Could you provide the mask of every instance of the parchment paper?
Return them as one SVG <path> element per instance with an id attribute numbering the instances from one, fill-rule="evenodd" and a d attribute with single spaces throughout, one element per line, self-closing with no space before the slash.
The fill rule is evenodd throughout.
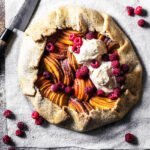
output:
<path id="1" fill-rule="evenodd" d="M 150 1 L 148 0 L 90 0 L 41 0 L 40 5 L 31 23 L 31 24 L 58 6 L 67 5 L 75 5 L 82 6 L 104 11 L 110 14 L 117 22 L 126 33 L 134 44 L 135 49 L 140 58 L 141 61 L 144 66 L 144 72 L 143 91 L 142 96 L 139 102 L 129 114 L 122 120 L 118 122 L 87 133 L 79 133 L 64 129 L 58 127 L 47 123 L 43 126 L 38 126 L 34 124 L 34 120 L 31 118 L 31 114 L 34 109 L 30 102 L 29 102 L 21 92 L 20 85 L 17 76 L 17 66 L 18 56 L 20 48 L 22 42 L 23 32 L 15 30 L 16 34 L 10 45 L 6 54 L 5 72 L 6 78 L 5 84 L 6 96 L 7 108 L 13 111 L 15 115 L 15 119 L 8 119 L 7 122 L 8 133 L 12 138 L 18 147 L 28 147 L 49 148 L 53 148 L 66 147 L 67 150 L 70 147 L 77 147 L 91 149 L 118 148 L 130 148 L 134 149 L 141 148 L 150 148 L 150 134 L 149 130 L 150 126 L 150 27 L 141 28 L 137 25 L 137 21 L 141 18 L 143 18 L 150 22 Z M 23 2 L 23 0 L 5 0 L 6 5 L 6 27 L 12 18 L 16 13 Z M 140 16 L 130 17 L 126 14 L 125 7 L 128 5 L 135 7 L 140 5 L 147 10 L 147 15 L 143 17 Z M 15 136 L 16 125 L 18 121 L 24 121 L 28 125 L 28 129 L 26 132 L 26 138 L 20 138 Z M 124 141 L 124 135 L 128 132 L 133 133 L 138 139 L 135 144 L 129 144 Z"/>

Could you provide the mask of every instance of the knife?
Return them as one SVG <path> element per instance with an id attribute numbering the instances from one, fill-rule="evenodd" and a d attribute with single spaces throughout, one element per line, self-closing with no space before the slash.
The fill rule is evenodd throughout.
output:
<path id="1" fill-rule="evenodd" d="M 14 32 L 13 31 L 14 28 L 18 29 L 24 32 L 29 23 L 30 20 L 40 1 L 41 0 L 25 0 L 22 6 L 17 14 L 14 18 L 12 22 L 11 23 L 8 28 L 5 28 L 1 36 L 0 37 L 0 54 L 3 51 L 8 44 L 10 40 L 13 35 Z"/>

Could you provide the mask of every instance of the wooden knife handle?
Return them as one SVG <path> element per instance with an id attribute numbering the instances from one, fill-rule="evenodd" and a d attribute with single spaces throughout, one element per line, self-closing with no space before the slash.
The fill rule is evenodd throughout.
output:
<path id="1" fill-rule="evenodd" d="M 6 28 L 5 29 L 0 37 L 0 55 L 2 53 L 9 42 L 13 34 L 13 31 L 10 30 Z"/>

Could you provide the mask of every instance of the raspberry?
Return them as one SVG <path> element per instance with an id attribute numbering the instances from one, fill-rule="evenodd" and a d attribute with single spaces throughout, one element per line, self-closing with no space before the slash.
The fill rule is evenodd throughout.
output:
<path id="1" fill-rule="evenodd" d="M 5 110 L 4 114 L 3 115 L 7 118 L 11 118 L 12 116 L 12 112 L 9 110 Z"/>
<path id="2" fill-rule="evenodd" d="M 112 68 L 116 68 L 120 67 L 120 62 L 117 60 L 113 61 L 111 63 Z"/>
<path id="3" fill-rule="evenodd" d="M 137 15 L 141 15 L 142 13 L 142 7 L 141 6 L 137 6 L 134 10 L 134 13 Z"/>
<path id="4" fill-rule="evenodd" d="M 60 86 L 58 84 L 54 84 L 51 86 L 51 90 L 54 92 L 58 92 L 60 90 Z"/>
<path id="5" fill-rule="evenodd" d="M 109 57 L 110 61 L 119 60 L 119 56 L 118 53 L 114 52 L 116 53 L 111 54 Z"/>
<path id="6" fill-rule="evenodd" d="M 107 54 L 103 54 L 102 56 L 102 60 L 105 61 L 109 61 L 109 55 Z"/>
<path id="7" fill-rule="evenodd" d="M 91 95 L 93 92 L 93 88 L 89 86 L 85 87 L 84 93 L 85 92 L 87 94 Z"/>
<path id="8" fill-rule="evenodd" d="M 146 23 L 144 19 L 140 19 L 138 22 L 138 25 L 141 27 L 145 26 Z"/>
<path id="9" fill-rule="evenodd" d="M 3 143 L 6 144 L 11 144 L 12 142 L 11 138 L 7 135 L 5 135 L 2 140 L 3 140 Z"/>
<path id="10" fill-rule="evenodd" d="M 120 76 L 116 77 L 116 82 L 122 84 L 124 83 L 125 79 L 125 77 L 123 76 Z"/>
<path id="11" fill-rule="evenodd" d="M 38 125 L 42 125 L 44 121 L 44 119 L 40 116 L 39 118 L 35 120 L 35 124 Z"/>
<path id="12" fill-rule="evenodd" d="M 82 44 L 82 38 L 80 37 L 76 37 L 74 40 L 75 45 L 81 46 Z"/>
<path id="13" fill-rule="evenodd" d="M 48 52 L 54 51 L 54 45 L 53 44 L 49 42 L 48 44 L 47 42 L 46 49 Z"/>
<path id="14" fill-rule="evenodd" d="M 114 87 L 113 92 L 116 96 L 117 97 L 119 97 L 121 92 L 121 90 L 118 86 L 117 88 L 115 88 Z"/>
<path id="15" fill-rule="evenodd" d="M 72 46 L 72 51 L 75 53 L 79 54 L 80 52 L 80 46 L 79 46 L 76 44 Z"/>
<path id="16" fill-rule="evenodd" d="M 77 78 L 81 79 L 82 77 L 80 69 L 77 69 L 76 74 L 76 78 Z"/>
<path id="17" fill-rule="evenodd" d="M 22 137 L 24 134 L 24 132 L 19 129 L 17 129 L 16 132 L 16 136 Z"/>
<path id="18" fill-rule="evenodd" d="M 100 66 L 100 62 L 99 64 L 98 60 L 92 60 L 91 62 L 91 66 L 94 68 L 98 68 Z"/>
<path id="19" fill-rule="evenodd" d="M 74 41 L 75 37 L 76 39 L 77 34 L 75 33 L 69 35 L 69 39 L 70 41 Z"/>
<path id="20" fill-rule="evenodd" d="M 46 79 L 50 78 L 50 73 L 51 72 L 45 71 L 44 70 L 43 75 Z"/>
<path id="21" fill-rule="evenodd" d="M 134 14 L 134 8 L 129 6 L 127 6 L 126 9 L 128 13 L 129 16 L 133 16 Z"/>
<path id="22" fill-rule="evenodd" d="M 18 128 L 22 130 L 25 128 L 25 124 L 22 122 L 18 122 L 17 125 Z"/>
<path id="23" fill-rule="evenodd" d="M 80 69 L 80 73 L 82 78 L 87 77 L 89 73 L 89 70 L 87 66 L 82 66 Z"/>
<path id="24" fill-rule="evenodd" d="M 119 68 L 115 68 L 113 69 L 112 70 L 112 75 L 117 77 L 118 76 L 122 75 L 121 74 L 121 70 Z"/>
<path id="25" fill-rule="evenodd" d="M 126 64 L 124 64 L 121 66 L 121 70 L 125 73 L 127 73 L 129 70 L 129 66 Z"/>
<path id="26" fill-rule="evenodd" d="M 100 89 L 101 90 L 97 90 L 97 95 L 100 96 L 105 96 L 105 92 L 104 91 Z"/>
<path id="27" fill-rule="evenodd" d="M 86 39 L 92 40 L 91 39 L 95 38 L 95 36 L 94 32 L 91 31 L 86 34 Z"/>
<path id="28" fill-rule="evenodd" d="M 64 90 L 65 89 L 65 85 L 61 82 L 60 81 L 57 83 L 56 84 L 59 88 L 60 90 Z"/>
<path id="29" fill-rule="evenodd" d="M 112 93 L 111 92 L 108 96 L 109 99 L 113 100 L 117 98 L 118 98 L 116 94 Z"/>
<path id="30" fill-rule="evenodd" d="M 39 118 L 39 113 L 37 111 L 33 111 L 31 116 L 34 120 L 35 119 Z"/>
<path id="31" fill-rule="evenodd" d="M 69 95 L 72 95 L 74 93 L 74 89 L 72 87 L 68 86 L 65 88 L 65 93 Z"/>
<path id="32" fill-rule="evenodd" d="M 125 141 L 129 143 L 132 143 L 134 141 L 135 137 L 133 134 L 129 133 L 128 133 L 126 134 L 125 135 Z"/>

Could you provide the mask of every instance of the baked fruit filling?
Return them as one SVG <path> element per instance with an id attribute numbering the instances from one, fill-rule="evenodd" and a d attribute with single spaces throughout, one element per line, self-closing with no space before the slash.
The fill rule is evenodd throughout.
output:
<path id="1" fill-rule="evenodd" d="M 117 42 L 113 41 L 108 37 L 97 32 L 93 32 L 83 33 L 67 29 L 68 30 L 59 30 L 54 34 L 47 38 L 47 42 L 44 53 L 42 57 L 40 62 L 39 69 L 38 78 L 35 84 L 39 89 L 42 96 L 49 99 L 51 101 L 61 107 L 66 106 L 80 113 L 85 113 L 89 114 L 90 111 L 94 109 L 102 109 L 106 110 L 111 109 L 114 107 L 122 93 L 122 86 L 125 81 L 125 75 L 129 70 L 129 66 L 126 64 L 120 64 L 119 59 L 119 55 L 117 52 L 119 45 Z"/>

